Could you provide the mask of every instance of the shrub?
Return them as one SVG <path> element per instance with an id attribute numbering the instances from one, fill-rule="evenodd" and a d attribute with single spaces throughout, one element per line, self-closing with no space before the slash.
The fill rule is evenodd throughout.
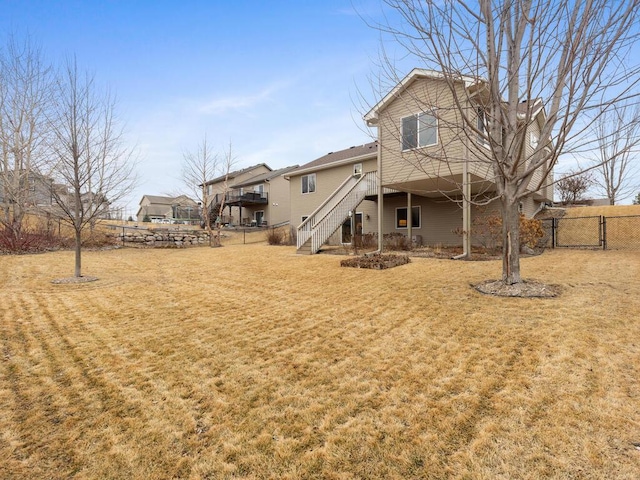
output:
<path id="1" fill-rule="evenodd" d="M 293 226 L 291 225 L 289 229 L 289 233 L 287 245 L 296 245 L 297 243 L 297 229 Z"/>
<path id="2" fill-rule="evenodd" d="M 38 229 L 34 231 L 23 230 L 18 234 L 10 228 L 5 228 L 0 231 L 0 251 L 6 253 L 32 253 L 50 250 L 64 246 L 59 238 L 50 232 L 43 229 Z"/>
<path id="3" fill-rule="evenodd" d="M 388 234 L 384 234 L 383 237 L 384 248 L 388 250 L 405 251 L 411 250 L 411 243 L 405 234 L 397 232 L 393 232 Z"/>
<path id="4" fill-rule="evenodd" d="M 269 228 L 266 233 L 267 240 L 269 245 L 282 245 L 285 240 L 285 234 L 281 229 Z"/>
<path id="5" fill-rule="evenodd" d="M 377 247 L 377 235 L 374 233 L 367 233 L 365 234 L 360 234 L 355 236 L 356 246 L 359 248 L 368 249 Z"/>
<path id="6" fill-rule="evenodd" d="M 472 224 L 472 240 L 479 243 L 488 250 L 494 250 L 502 247 L 502 219 L 498 214 L 493 215 L 477 217 Z M 536 219 L 527 219 L 524 215 L 520 215 L 520 221 L 519 225 L 520 235 L 520 247 L 527 246 L 534 249 L 538 244 L 540 239 L 543 238 L 545 233 L 541 221 Z"/>

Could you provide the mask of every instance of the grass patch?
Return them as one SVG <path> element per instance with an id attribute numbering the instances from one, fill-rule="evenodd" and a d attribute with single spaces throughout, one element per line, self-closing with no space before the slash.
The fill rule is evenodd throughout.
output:
<path id="1" fill-rule="evenodd" d="M 600 251 L 554 251 L 521 260 L 523 275 L 564 289 L 560 299 L 521 299 L 485 297 L 468 286 L 499 275 L 501 262 L 456 262 L 426 258 L 363 279 L 361 270 L 341 268 L 333 255 L 297 256 L 294 247 L 273 248 L 263 244 L 257 245 L 228 245 L 220 249 L 87 251 L 83 256 L 83 270 L 101 281 L 79 284 L 51 285 L 51 279 L 69 276 L 73 268 L 73 252 L 3 257 L 0 266 L 0 468 L 3 478 L 146 478 L 346 479 L 465 478 L 636 478 L 640 467 L 640 454 L 633 444 L 640 441 L 640 341 L 640 256 L 636 252 Z"/>

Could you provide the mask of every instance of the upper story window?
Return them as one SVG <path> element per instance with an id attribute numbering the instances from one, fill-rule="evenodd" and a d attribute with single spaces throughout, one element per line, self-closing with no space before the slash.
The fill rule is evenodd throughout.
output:
<path id="1" fill-rule="evenodd" d="M 362 175 L 363 171 L 363 168 L 362 163 L 358 163 L 353 165 L 353 174 L 354 176 L 358 176 Z"/>
<path id="2" fill-rule="evenodd" d="M 302 193 L 304 194 L 308 193 L 312 193 L 316 191 L 316 175 L 314 172 L 313 174 L 303 175 L 301 180 L 302 186 Z"/>
<path id="3" fill-rule="evenodd" d="M 530 132 L 530 146 L 535 149 L 538 146 L 539 138 L 537 134 L 533 132 Z"/>
<path id="4" fill-rule="evenodd" d="M 479 133 L 478 132 L 477 142 L 484 145 L 489 145 L 488 136 L 487 123 L 486 114 L 483 108 L 479 107 L 477 110 L 477 123 L 476 127 Z"/>
<path id="5" fill-rule="evenodd" d="M 437 119 L 433 113 L 421 113 L 402 118 L 402 150 L 407 150 L 419 147 L 423 147 L 437 144 Z"/>

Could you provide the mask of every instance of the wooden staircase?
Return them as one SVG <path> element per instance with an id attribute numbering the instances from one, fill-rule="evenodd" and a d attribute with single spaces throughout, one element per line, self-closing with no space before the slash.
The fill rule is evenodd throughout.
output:
<path id="1" fill-rule="evenodd" d="M 373 171 L 360 176 L 349 176 L 305 221 L 301 223 L 297 230 L 297 253 L 305 255 L 315 254 L 329 238 L 344 222 L 348 217 L 350 212 L 356 208 L 366 197 L 377 193 L 377 172 Z"/>

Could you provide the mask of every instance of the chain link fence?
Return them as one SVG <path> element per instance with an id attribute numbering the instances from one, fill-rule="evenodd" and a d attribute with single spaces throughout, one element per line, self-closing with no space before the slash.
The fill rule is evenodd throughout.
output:
<path id="1" fill-rule="evenodd" d="M 571 217 L 554 218 L 542 220 L 545 236 L 542 241 L 544 247 L 553 248 L 579 248 L 629 250 L 640 250 L 640 215 L 634 216 L 607 216 Z"/>

